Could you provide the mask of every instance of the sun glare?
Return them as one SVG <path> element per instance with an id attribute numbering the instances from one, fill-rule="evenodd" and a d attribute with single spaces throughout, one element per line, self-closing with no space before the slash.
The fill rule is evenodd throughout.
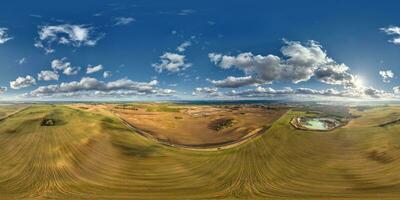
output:
<path id="1" fill-rule="evenodd" d="M 361 88 L 364 87 L 364 82 L 363 78 L 359 76 L 355 76 L 355 78 L 354 83 L 357 88 Z"/>

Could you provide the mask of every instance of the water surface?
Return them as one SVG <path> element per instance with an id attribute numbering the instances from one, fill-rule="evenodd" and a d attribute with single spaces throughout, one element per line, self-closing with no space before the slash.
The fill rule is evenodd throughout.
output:
<path id="1" fill-rule="evenodd" d="M 327 124 L 322 121 L 319 119 L 311 119 L 307 121 L 304 126 L 307 128 L 312 129 L 325 130 L 329 129 L 328 128 Z"/>

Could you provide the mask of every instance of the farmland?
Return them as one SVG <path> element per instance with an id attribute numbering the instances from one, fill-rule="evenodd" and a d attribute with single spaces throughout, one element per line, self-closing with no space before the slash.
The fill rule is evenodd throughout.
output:
<path id="1" fill-rule="evenodd" d="M 395 199 L 400 197 L 400 141 L 399 128 L 397 122 L 383 127 L 379 125 L 400 119 L 400 107 L 393 105 L 361 110 L 350 108 L 348 112 L 355 117 L 346 125 L 327 132 L 297 130 L 288 123 L 294 116 L 309 115 L 304 111 L 293 109 L 286 109 L 274 118 L 265 118 L 265 125 L 271 126 L 264 133 L 227 148 L 206 151 L 176 146 L 165 145 L 135 132 L 123 123 L 124 115 L 135 116 L 135 112 L 153 114 L 157 112 L 169 115 L 175 120 L 175 115 L 188 108 L 184 106 L 164 106 L 148 109 L 147 104 L 136 110 L 120 108 L 113 111 L 108 104 L 96 105 L 34 105 L 0 121 L 0 199 L 328 199 Z M 40 126 L 44 118 L 55 122 L 50 126 Z M 230 123 L 220 123 L 226 127 Z M 201 141 L 192 139 L 192 143 Z M 207 107 L 201 111 L 213 108 Z"/>
<path id="2" fill-rule="evenodd" d="M 166 105 L 160 104 L 156 105 L 152 104 L 141 104 L 140 106 L 136 105 L 132 105 L 118 106 L 108 105 L 108 110 L 112 110 L 115 114 L 138 130 L 146 133 L 162 142 L 175 145 L 182 145 L 194 147 L 202 147 L 219 146 L 230 143 L 265 132 L 270 126 L 275 121 L 287 111 L 287 107 L 277 107 L 271 108 L 263 106 L 251 105 L 243 105 L 239 106 L 235 105 L 211 106 Z"/>

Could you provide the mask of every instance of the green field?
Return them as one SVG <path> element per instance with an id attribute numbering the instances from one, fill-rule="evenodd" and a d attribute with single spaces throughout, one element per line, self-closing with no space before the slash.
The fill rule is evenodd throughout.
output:
<path id="1" fill-rule="evenodd" d="M 329 132 L 295 130 L 289 123 L 293 116 L 303 115 L 303 111 L 290 111 L 273 124 L 267 132 L 254 139 L 229 149 L 216 151 L 198 151 L 164 146 L 153 141 L 148 140 L 130 130 L 117 118 L 111 115 L 104 115 L 78 110 L 65 106 L 36 105 L 24 110 L 0 122 L 0 199 L 237 199 L 400 199 L 400 126 L 393 124 L 389 126 L 379 127 L 379 123 L 384 123 L 400 117 L 400 107 L 379 107 L 362 111 L 351 110 L 358 117 L 345 126 Z M 54 119 L 57 125 L 48 127 L 40 126 L 41 120 L 47 117 Z"/>

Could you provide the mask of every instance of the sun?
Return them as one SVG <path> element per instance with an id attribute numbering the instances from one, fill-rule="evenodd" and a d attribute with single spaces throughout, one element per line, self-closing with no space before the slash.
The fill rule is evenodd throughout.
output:
<path id="1" fill-rule="evenodd" d="M 364 82 L 363 78 L 357 75 L 357 76 L 354 77 L 354 83 L 355 87 L 360 88 L 364 87 Z"/>

